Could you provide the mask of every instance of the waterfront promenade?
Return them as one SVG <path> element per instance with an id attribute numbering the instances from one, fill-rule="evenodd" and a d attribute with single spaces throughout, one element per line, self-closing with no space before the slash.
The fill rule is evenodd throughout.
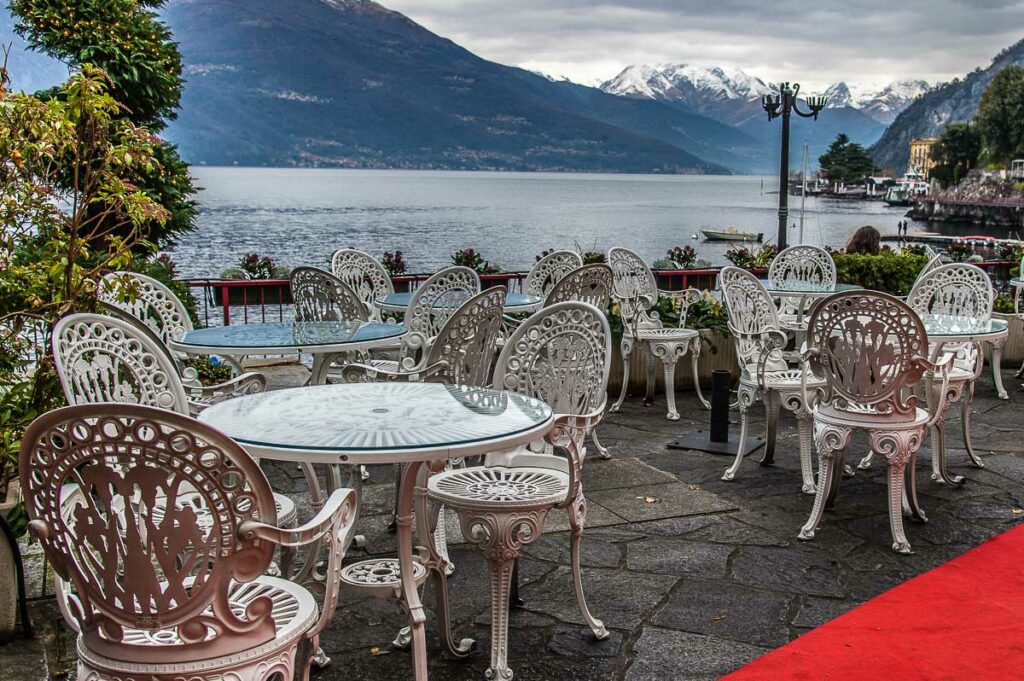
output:
<path id="1" fill-rule="evenodd" d="M 718 479 L 732 458 L 664 448 L 670 438 L 707 427 L 707 415 L 691 392 L 679 392 L 681 421 L 665 421 L 662 403 L 645 410 L 638 399 L 628 400 L 620 413 L 609 414 L 599 432 L 613 459 L 589 458 L 583 474 L 590 510 L 583 545 L 585 583 L 591 607 L 612 632 L 608 640 L 596 643 L 579 618 L 568 575 L 569 551 L 565 515 L 549 515 L 546 536 L 527 550 L 521 565 L 526 605 L 512 614 L 510 654 L 516 661 L 516 678 L 532 681 L 686 679 L 716 679 L 861 603 L 1017 525 L 1024 517 L 1024 457 L 1021 453 L 1017 415 L 1023 396 L 1008 370 L 1004 376 L 1012 399 L 997 400 L 987 370 L 979 381 L 974 410 L 974 440 L 987 468 L 970 467 L 963 449 L 949 449 L 953 471 L 968 478 L 965 486 L 953 489 L 930 481 L 928 447 L 919 459 L 919 494 L 931 520 L 927 524 L 907 523 L 915 554 L 902 557 L 891 552 L 885 509 L 884 469 L 879 466 L 843 481 L 839 501 L 811 543 L 795 540 L 814 498 L 800 493 L 795 422 L 783 417 L 774 467 L 745 466 L 743 476 L 730 483 Z M 370 599 L 354 602 L 343 595 L 335 621 L 320 640 L 332 662 L 327 669 L 312 672 L 311 679 L 378 681 L 412 678 L 409 654 L 389 646 L 404 618 L 391 602 Z M 489 596 L 485 562 L 477 549 L 461 544 L 456 524 L 449 520 L 449 542 L 457 570 L 450 579 L 457 635 L 477 638 L 478 652 L 461 661 L 442 652 L 433 615 L 428 619 L 430 677 L 450 681 L 478 680 L 487 666 Z M 31 607 L 38 634 L 36 640 L 5 646 L 0 681 L 32 681 L 73 669 L 75 645 L 52 601 L 37 598 Z M 366 550 L 350 552 L 350 560 L 394 552 L 394 537 L 385 530 L 393 492 L 391 467 L 372 468 L 360 530 L 366 534 Z M 264 464 L 273 485 L 299 500 L 305 487 L 301 472 L 291 464 Z M 299 365 L 288 365 L 267 370 L 271 389 L 298 385 L 307 375 Z M 42 576 L 36 551 L 28 587 L 38 597 Z M 752 409 L 754 433 L 762 432 L 763 410 Z M 960 444 L 958 419 L 952 418 L 952 448 Z M 855 440 L 849 460 L 866 449 L 866 442 Z"/>

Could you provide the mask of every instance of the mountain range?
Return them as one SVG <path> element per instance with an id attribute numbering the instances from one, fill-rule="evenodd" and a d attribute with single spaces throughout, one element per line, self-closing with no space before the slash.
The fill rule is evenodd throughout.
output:
<path id="1" fill-rule="evenodd" d="M 772 85 L 737 68 L 707 67 L 678 63 L 657 65 L 635 65 L 624 68 L 617 76 L 599 85 L 603 91 L 618 95 L 666 101 L 682 102 L 696 110 L 725 116 L 734 123 L 742 123 L 749 114 L 741 105 L 745 103 L 756 104 L 749 109 L 760 111 L 759 101 L 762 95 L 773 93 Z M 915 99 L 929 90 L 928 82 L 920 80 L 904 80 L 894 82 L 881 88 L 838 82 L 831 85 L 822 93 L 829 98 L 828 109 L 854 109 L 883 125 L 891 123 L 899 113 Z"/>
<path id="2" fill-rule="evenodd" d="M 905 168 L 909 159 L 909 142 L 915 138 L 938 136 L 950 122 L 970 121 L 977 112 L 981 97 L 997 74 L 1004 68 L 1011 65 L 1024 65 L 1024 39 L 999 53 L 988 67 L 976 69 L 965 76 L 939 86 L 922 95 L 900 113 L 878 141 L 869 150 L 878 167 L 900 169 Z"/>
<path id="3" fill-rule="evenodd" d="M 161 12 L 180 44 L 187 82 L 179 116 L 166 131 L 189 162 L 216 165 L 365 167 L 659 173 L 773 173 L 777 169 L 779 122 L 768 122 L 758 99 L 771 89 L 765 81 L 736 69 L 673 64 L 629 67 L 597 89 L 488 61 L 370 0 L 173 0 Z M 910 138 L 969 114 L 994 73 L 979 72 L 930 92 L 922 81 L 901 81 L 876 90 L 842 82 L 829 86 L 830 106 L 816 121 L 793 118 L 793 167 L 800 166 L 797 144 L 808 143 L 812 165 L 839 132 L 871 148 L 881 164 L 898 168 Z M 66 66 L 25 50 L 16 39 L 10 67 L 16 87 L 44 88 L 66 75 Z M 9 38 L 12 19 L 0 10 L 0 37 Z M 1017 59 L 1018 45 L 999 57 L 993 67 Z"/>

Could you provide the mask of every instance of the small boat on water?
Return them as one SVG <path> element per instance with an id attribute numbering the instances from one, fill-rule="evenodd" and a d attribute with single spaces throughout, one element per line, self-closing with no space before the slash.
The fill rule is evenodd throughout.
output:
<path id="1" fill-rule="evenodd" d="M 895 184 L 888 189 L 883 200 L 889 205 L 896 207 L 909 206 L 928 193 L 929 185 L 919 173 L 908 171 L 906 175 L 898 180 Z"/>
<path id="2" fill-rule="evenodd" d="M 763 239 L 763 233 L 759 233 L 738 231 L 735 227 L 730 226 L 726 230 L 722 231 L 702 229 L 701 232 L 706 240 L 713 241 L 738 241 L 761 242 Z"/>

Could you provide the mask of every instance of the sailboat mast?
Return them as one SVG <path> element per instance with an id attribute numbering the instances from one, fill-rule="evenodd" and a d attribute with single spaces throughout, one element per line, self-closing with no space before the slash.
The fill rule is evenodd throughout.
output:
<path id="1" fill-rule="evenodd" d="M 805 202 L 806 204 L 808 162 L 808 144 L 805 142 L 803 150 L 802 173 L 801 203 L 800 212 L 799 235 L 799 243 L 803 245 L 804 241 Z"/>

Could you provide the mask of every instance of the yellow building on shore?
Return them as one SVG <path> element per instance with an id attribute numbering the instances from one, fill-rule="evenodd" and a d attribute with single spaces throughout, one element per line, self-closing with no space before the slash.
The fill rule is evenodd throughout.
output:
<path id="1" fill-rule="evenodd" d="M 908 171 L 914 171 L 927 178 L 929 171 L 937 164 L 931 155 L 932 149 L 938 138 L 915 138 L 910 141 L 910 155 L 908 167 Z"/>

